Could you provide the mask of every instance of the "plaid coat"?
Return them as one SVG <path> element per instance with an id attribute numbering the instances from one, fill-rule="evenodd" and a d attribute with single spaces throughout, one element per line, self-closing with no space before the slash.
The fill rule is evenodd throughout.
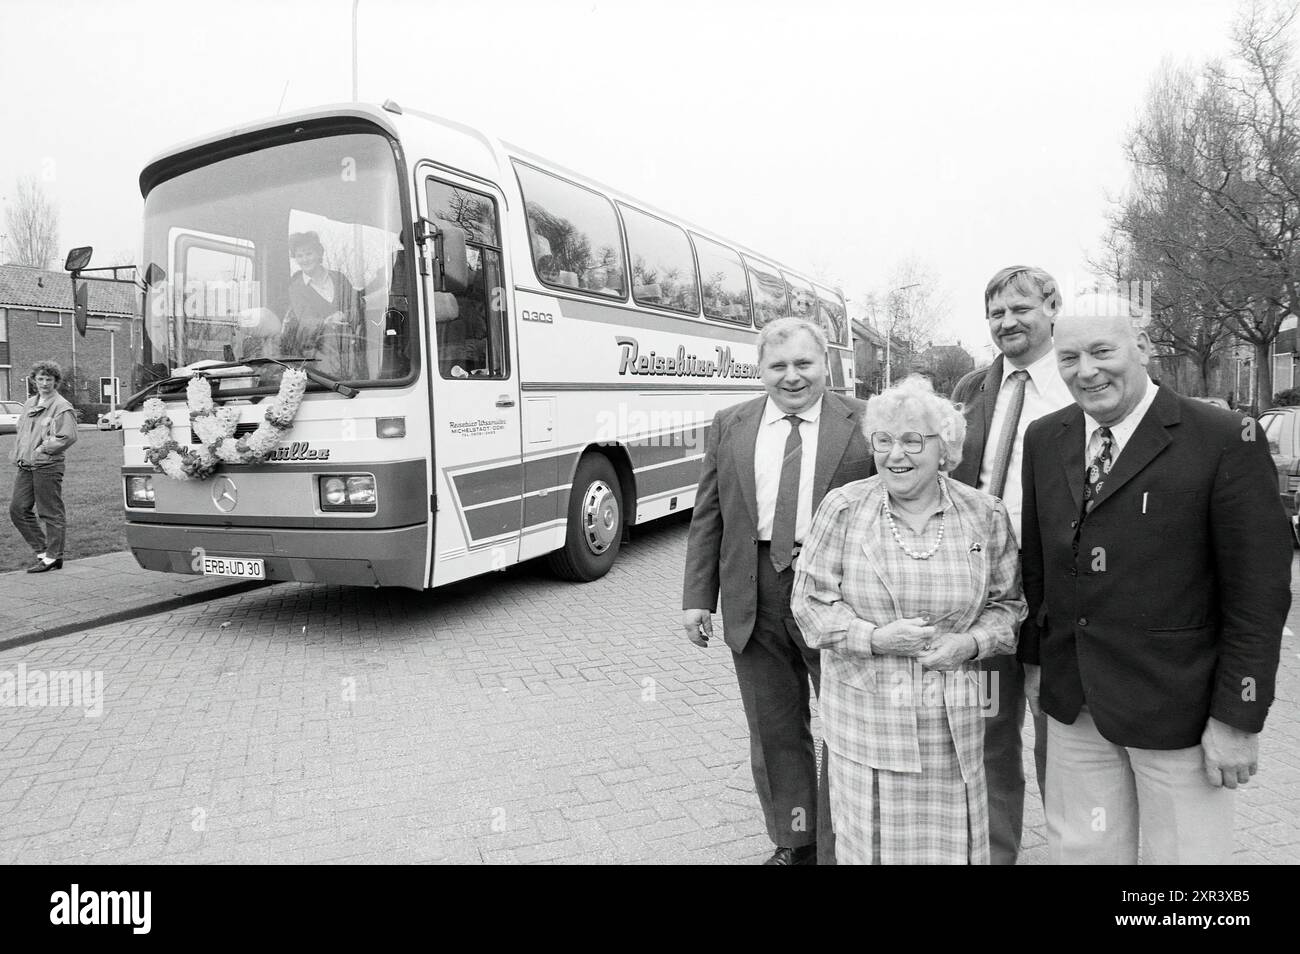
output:
<path id="1" fill-rule="evenodd" d="M 834 755 L 879 770 L 907 773 L 923 772 L 916 723 L 918 706 L 943 706 L 965 783 L 981 790 L 971 807 L 983 805 L 983 730 L 981 706 L 998 697 L 984 688 L 974 660 L 949 673 L 925 672 L 913 658 L 871 654 L 869 637 L 876 626 L 917 614 L 918 605 L 935 601 L 896 580 L 875 545 L 862 545 L 880 539 L 885 489 L 879 475 L 830 491 L 820 506 L 797 563 L 791 607 L 809 646 L 822 648 L 820 708 L 826 741 Z M 1017 625 L 1025 615 L 1016 543 L 1004 508 L 997 498 L 943 477 L 947 529 L 965 566 L 947 566 L 940 559 L 917 564 L 928 588 L 961 587 L 956 600 L 965 609 L 941 628 L 973 635 L 979 647 L 979 658 L 1015 651 Z"/>

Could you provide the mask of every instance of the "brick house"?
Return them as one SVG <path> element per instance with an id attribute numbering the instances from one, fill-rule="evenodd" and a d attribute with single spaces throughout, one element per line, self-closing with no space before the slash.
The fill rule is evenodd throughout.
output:
<path id="1" fill-rule="evenodd" d="M 26 376 L 33 362 L 44 359 L 55 360 L 64 371 L 65 379 L 72 380 L 73 337 L 76 347 L 77 389 L 74 403 L 98 411 L 100 377 L 109 377 L 111 368 L 119 379 L 120 397 L 126 397 L 130 386 L 131 351 L 134 320 L 140 309 L 140 292 L 130 286 L 89 281 L 89 316 L 85 338 L 77 336 L 73 322 L 73 291 L 69 273 L 5 264 L 0 267 L 0 400 L 24 400 L 27 395 Z"/>
<path id="2" fill-rule="evenodd" d="M 887 355 L 886 342 L 883 334 L 866 321 L 854 318 L 851 323 L 855 355 L 855 395 L 862 399 L 878 393 L 883 389 L 887 356 L 891 365 L 893 381 L 898 382 L 913 369 L 913 358 L 906 344 L 895 337 Z"/>

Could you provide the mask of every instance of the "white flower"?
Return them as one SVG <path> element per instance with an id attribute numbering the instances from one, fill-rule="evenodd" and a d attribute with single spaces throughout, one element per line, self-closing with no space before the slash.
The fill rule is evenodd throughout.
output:
<path id="1" fill-rule="evenodd" d="M 214 404 L 210 385 L 206 378 L 196 374 L 189 380 L 186 391 L 189 410 L 192 415 L 198 415 L 213 410 Z"/>
<path id="2" fill-rule="evenodd" d="M 189 479 L 188 474 L 184 471 L 182 459 L 177 453 L 173 452 L 167 455 L 161 462 L 162 469 L 166 475 L 174 479 L 183 481 Z"/>

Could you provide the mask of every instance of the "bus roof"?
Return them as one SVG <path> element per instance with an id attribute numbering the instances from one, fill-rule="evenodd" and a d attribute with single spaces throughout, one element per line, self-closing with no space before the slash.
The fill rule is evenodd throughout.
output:
<path id="1" fill-rule="evenodd" d="M 464 123 L 415 109 L 406 109 L 389 100 L 382 105 L 354 102 L 329 104 L 256 120 L 184 142 L 155 155 L 146 165 L 140 175 L 141 193 L 146 195 L 164 171 L 190 159 L 210 158 L 214 147 L 235 140 L 257 137 L 270 130 L 301 123 L 349 117 L 371 122 L 402 143 L 430 139 L 447 133 L 462 137 L 487 154 L 485 168 L 466 170 L 500 183 L 506 177 L 515 175 L 509 159 L 518 159 L 602 193 L 608 197 L 662 218 L 736 250 L 755 260 L 778 268 L 828 291 L 827 284 L 802 271 L 788 267 L 772 256 L 737 242 L 599 181 L 510 143 L 487 135 Z M 436 155 L 433 142 L 422 142 L 429 152 Z"/>

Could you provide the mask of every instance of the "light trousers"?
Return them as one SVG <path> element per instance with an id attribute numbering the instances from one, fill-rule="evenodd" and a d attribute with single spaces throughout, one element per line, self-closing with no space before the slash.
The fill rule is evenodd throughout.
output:
<path id="1" fill-rule="evenodd" d="M 1086 707 L 1070 725 L 1047 716 L 1048 740 L 1045 803 L 1049 864 L 1133 865 L 1139 862 L 1139 837 L 1149 864 L 1231 864 L 1233 849 L 1234 791 L 1211 786 L 1204 772 L 1202 746 L 1173 750 L 1153 750 L 1116 745 L 1100 735 Z"/>

